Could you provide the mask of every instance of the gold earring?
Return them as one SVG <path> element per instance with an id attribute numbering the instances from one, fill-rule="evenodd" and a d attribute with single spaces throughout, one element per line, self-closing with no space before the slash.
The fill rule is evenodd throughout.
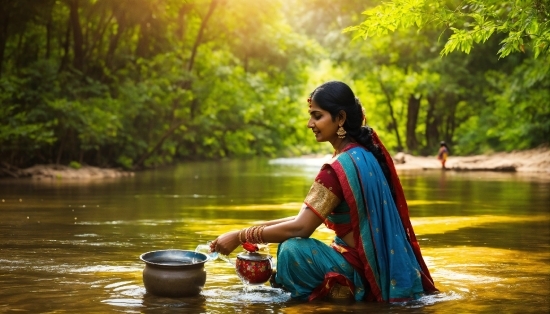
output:
<path id="1" fill-rule="evenodd" d="M 341 126 L 340 125 L 336 133 L 339 136 L 337 137 L 341 139 L 345 138 L 346 133 L 347 133 L 343 127 Z"/>

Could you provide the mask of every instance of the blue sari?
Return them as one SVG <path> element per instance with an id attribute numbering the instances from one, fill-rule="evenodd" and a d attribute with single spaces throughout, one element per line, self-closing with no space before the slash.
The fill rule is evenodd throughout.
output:
<path id="1" fill-rule="evenodd" d="M 423 293 L 436 291 L 420 253 L 409 219 L 404 220 L 403 210 L 398 210 L 387 181 L 377 161 L 371 152 L 360 146 L 356 146 L 340 154 L 327 164 L 336 174 L 345 197 L 326 218 L 326 225 L 344 223 L 351 224 L 354 236 L 355 248 L 347 247 L 345 243 L 337 237 L 331 247 L 314 239 L 290 239 L 280 244 L 277 253 L 278 263 L 276 281 L 291 292 L 292 298 L 307 299 L 325 294 L 330 282 L 327 278 L 341 277 L 346 286 L 350 287 L 356 300 L 370 300 L 382 302 L 400 302 L 419 298 Z M 403 193 L 400 188 L 397 193 Z"/>

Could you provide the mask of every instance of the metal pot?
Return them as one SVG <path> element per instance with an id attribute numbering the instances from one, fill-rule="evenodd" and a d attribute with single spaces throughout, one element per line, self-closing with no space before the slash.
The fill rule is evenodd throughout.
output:
<path id="1" fill-rule="evenodd" d="M 153 251 L 142 254 L 139 258 L 145 263 L 145 267 L 143 271 L 143 280 L 145 288 L 147 292 L 158 296 L 169 297 L 175 297 L 194 296 L 200 293 L 206 281 L 206 272 L 204 268 L 204 263 L 209 259 L 207 255 L 198 252 L 183 250 L 170 249 L 166 250 Z"/>
<path id="2" fill-rule="evenodd" d="M 262 284 L 268 281 L 272 274 L 272 260 L 270 255 L 266 254 L 246 252 L 244 252 L 237 255 L 236 265 L 236 271 L 240 278 L 245 282 L 249 284 L 255 285 Z"/>

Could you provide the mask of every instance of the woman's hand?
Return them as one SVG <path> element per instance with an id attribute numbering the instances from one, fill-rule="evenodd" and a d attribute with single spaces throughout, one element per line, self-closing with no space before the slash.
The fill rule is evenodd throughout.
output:
<path id="1" fill-rule="evenodd" d="M 239 231 L 232 231 L 221 235 L 217 238 L 211 243 L 211 250 L 225 255 L 229 255 L 233 251 L 241 244 L 238 238 Z"/>

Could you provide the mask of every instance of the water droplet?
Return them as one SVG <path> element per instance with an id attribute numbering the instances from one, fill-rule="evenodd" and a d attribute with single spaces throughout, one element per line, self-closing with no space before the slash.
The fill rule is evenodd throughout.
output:
<path id="1" fill-rule="evenodd" d="M 19 202 L 22 202 L 22 199 L 19 199 Z"/>
<path id="2" fill-rule="evenodd" d="M 31 217 L 27 216 L 27 220 L 28 219 Z"/>

